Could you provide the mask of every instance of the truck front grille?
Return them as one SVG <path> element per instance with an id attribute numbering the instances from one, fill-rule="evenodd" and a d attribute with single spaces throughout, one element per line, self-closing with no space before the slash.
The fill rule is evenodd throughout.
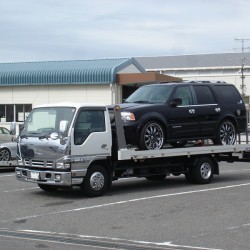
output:
<path id="1" fill-rule="evenodd" d="M 53 166 L 53 161 L 48 161 L 34 160 L 24 159 L 24 165 L 26 166 L 39 167 L 43 167 L 52 168 Z"/>

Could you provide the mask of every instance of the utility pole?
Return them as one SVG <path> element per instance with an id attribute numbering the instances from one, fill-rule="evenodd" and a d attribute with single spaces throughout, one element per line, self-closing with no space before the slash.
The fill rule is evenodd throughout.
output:
<path id="1" fill-rule="evenodd" d="M 246 58 L 244 57 L 244 53 L 246 49 L 250 49 L 250 47 L 245 47 L 245 42 L 250 41 L 250 39 L 246 39 L 240 38 L 242 39 L 235 38 L 234 41 L 237 42 L 241 42 L 241 51 L 242 55 L 241 62 L 241 80 L 242 80 L 241 84 L 241 88 L 242 96 L 245 96 L 246 90 L 245 79 L 244 70 L 245 62 Z"/>

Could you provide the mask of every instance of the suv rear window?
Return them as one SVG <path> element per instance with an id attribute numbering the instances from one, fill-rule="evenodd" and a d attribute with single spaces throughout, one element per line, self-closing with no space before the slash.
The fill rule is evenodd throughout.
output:
<path id="1" fill-rule="evenodd" d="M 215 99 L 209 87 L 205 86 L 193 86 L 196 96 L 197 100 L 197 104 L 213 104 L 215 103 Z"/>
<path id="2" fill-rule="evenodd" d="M 218 85 L 214 87 L 216 88 L 215 89 L 216 93 L 220 93 L 220 98 L 221 98 L 223 103 L 228 104 L 236 104 L 242 101 L 241 97 L 239 93 L 235 87 L 231 85 L 226 86 L 224 85 Z"/>

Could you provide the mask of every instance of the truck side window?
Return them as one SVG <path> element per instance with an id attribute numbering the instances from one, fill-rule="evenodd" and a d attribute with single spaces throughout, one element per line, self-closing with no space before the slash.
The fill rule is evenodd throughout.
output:
<path id="1" fill-rule="evenodd" d="M 78 115 L 78 116 L 76 120 L 74 132 L 74 144 L 77 145 L 81 145 L 91 133 L 96 132 L 100 132 L 105 131 L 105 122 L 104 111 L 102 110 L 81 110 Z"/>
<path id="2" fill-rule="evenodd" d="M 199 85 L 195 86 L 195 85 L 193 86 L 196 96 L 197 100 L 197 104 L 201 105 L 204 104 L 212 104 L 216 103 L 215 100 L 215 99 L 210 89 L 206 86 L 201 86 Z"/>

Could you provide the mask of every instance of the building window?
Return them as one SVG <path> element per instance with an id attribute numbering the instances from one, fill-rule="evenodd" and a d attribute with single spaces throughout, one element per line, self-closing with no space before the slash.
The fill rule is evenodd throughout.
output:
<path id="1" fill-rule="evenodd" d="M 13 122 L 11 121 L 20 122 L 24 122 L 32 108 L 32 104 L 10 104 L 4 105 L 6 104 L 0 104 L 0 122 Z"/>
<path id="2" fill-rule="evenodd" d="M 5 118 L 5 105 L 0 105 L 0 122 L 3 122 Z"/>
<path id="3" fill-rule="evenodd" d="M 14 105 L 6 105 L 6 111 L 5 115 L 6 119 L 6 122 L 9 122 L 14 121 Z"/>

